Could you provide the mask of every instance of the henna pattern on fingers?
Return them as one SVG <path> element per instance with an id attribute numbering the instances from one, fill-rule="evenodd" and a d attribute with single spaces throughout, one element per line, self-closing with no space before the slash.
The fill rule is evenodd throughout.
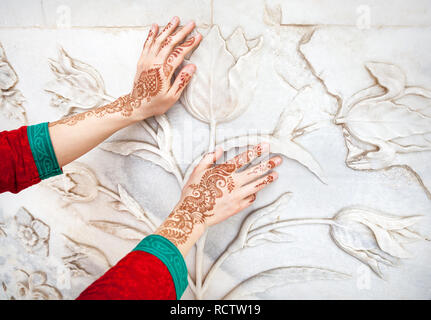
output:
<path id="1" fill-rule="evenodd" d="M 258 188 L 265 185 L 272 183 L 274 181 L 274 177 L 271 175 L 268 176 L 260 183 L 256 185 L 255 184 L 255 188 Z"/>
<path id="2" fill-rule="evenodd" d="M 246 152 L 238 155 L 229 161 L 230 163 L 234 163 L 238 169 L 248 163 L 253 159 L 261 156 L 262 152 L 262 148 L 261 145 L 257 145 L 250 149 Z"/>
<path id="3" fill-rule="evenodd" d="M 172 25 L 173 25 L 170 21 L 164 28 L 162 31 L 162 33 L 163 33 L 172 27 Z"/>
<path id="4" fill-rule="evenodd" d="M 185 48 L 189 47 L 193 45 L 195 41 L 195 37 L 191 37 L 191 38 L 187 40 L 179 46 L 174 49 L 163 64 L 163 70 L 165 77 L 169 77 L 172 72 L 174 68 L 173 66 L 175 59 L 179 57 L 181 55 Z"/>
<path id="5" fill-rule="evenodd" d="M 145 48 L 147 44 L 150 39 L 152 39 L 152 38 L 154 34 L 154 32 L 152 28 L 151 28 L 149 32 L 146 40 L 144 44 L 144 46 Z"/>
<path id="6" fill-rule="evenodd" d="M 253 193 L 251 196 L 251 198 L 249 202 L 252 203 L 256 200 L 256 193 Z"/>
<path id="7" fill-rule="evenodd" d="M 269 162 L 261 163 L 253 168 L 254 169 L 247 173 L 247 175 L 260 175 L 265 173 L 266 171 L 271 170 L 276 166 L 275 162 L 272 160 L 267 161 Z"/>
<path id="8" fill-rule="evenodd" d="M 172 34 L 171 34 L 163 41 L 161 45 L 160 50 L 164 48 L 169 45 L 172 41 L 174 36 L 183 28 L 181 27 L 177 27 L 176 30 L 173 31 Z"/>
<path id="9" fill-rule="evenodd" d="M 180 83 L 175 93 L 176 95 L 179 92 L 187 85 L 191 78 L 191 76 L 190 74 L 186 72 L 182 72 L 180 75 Z"/>

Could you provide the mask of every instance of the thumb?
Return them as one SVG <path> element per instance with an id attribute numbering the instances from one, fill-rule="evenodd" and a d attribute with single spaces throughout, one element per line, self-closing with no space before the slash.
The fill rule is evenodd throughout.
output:
<path id="1" fill-rule="evenodd" d="M 223 154 L 223 148 L 221 147 L 217 147 L 215 150 L 215 151 L 205 154 L 199 163 L 196 168 L 198 170 L 204 170 L 210 168 Z"/>
<path id="2" fill-rule="evenodd" d="M 189 64 L 184 67 L 181 70 L 177 76 L 172 86 L 169 90 L 174 96 L 178 99 L 185 88 L 190 81 L 193 75 L 196 70 L 196 66 L 193 64 Z"/>

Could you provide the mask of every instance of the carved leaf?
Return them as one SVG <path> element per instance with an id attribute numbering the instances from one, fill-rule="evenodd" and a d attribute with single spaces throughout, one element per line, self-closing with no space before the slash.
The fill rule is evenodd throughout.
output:
<path id="1" fill-rule="evenodd" d="M 128 240 L 140 240 L 148 234 L 138 229 L 121 223 L 101 220 L 90 220 L 89 224 L 105 232 L 121 239 Z"/>
<path id="2" fill-rule="evenodd" d="M 157 221 L 156 217 L 154 215 L 147 211 L 145 211 L 133 197 L 129 195 L 129 194 L 119 183 L 118 188 L 118 190 L 120 197 L 122 203 L 126 206 L 128 210 L 133 216 L 139 220 L 144 222 L 151 228 L 155 229 L 154 227 Z"/>
<path id="3" fill-rule="evenodd" d="M 105 270 L 111 267 L 111 265 L 104 252 L 98 248 L 90 245 L 78 242 L 67 236 L 63 234 L 66 240 L 66 247 L 73 253 L 82 255 L 98 264 L 100 264 Z"/>
<path id="4" fill-rule="evenodd" d="M 344 123 L 348 126 L 349 130 L 356 136 L 367 141 L 372 141 L 377 140 L 388 141 L 400 138 L 410 137 L 409 136 L 426 134 L 431 132 L 431 118 L 426 117 L 421 114 L 411 110 L 405 106 L 399 105 L 389 101 L 384 101 L 375 103 L 365 101 L 353 107 L 344 119 Z"/>
<path id="5" fill-rule="evenodd" d="M 152 162 L 157 165 L 158 165 L 168 172 L 172 173 L 173 171 L 171 164 L 159 155 L 160 152 L 158 148 L 150 144 L 145 142 L 135 141 L 116 141 L 114 142 L 106 142 L 101 145 L 100 148 L 107 151 L 125 156 L 134 155 L 148 161 Z"/>
<path id="6" fill-rule="evenodd" d="M 111 99 L 106 97 L 104 84 L 103 80 L 98 71 L 91 66 L 78 60 L 71 58 L 63 48 L 59 48 L 58 60 L 48 59 L 49 65 L 56 78 L 56 79 L 47 83 L 45 90 L 53 94 L 53 105 L 62 105 L 65 115 L 69 114 L 75 108 L 84 109 L 88 109 L 100 106 Z"/>
<path id="7" fill-rule="evenodd" d="M 5 224 L 4 223 L 0 223 L 0 237 L 6 237 L 7 235 L 7 233 L 2 229 L 5 228 Z"/>
<path id="8" fill-rule="evenodd" d="M 172 133 L 171 126 L 167 117 L 164 113 L 163 115 L 156 116 L 155 119 L 159 126 L 158 128 L 157 135 L 159 138 L 157 141 L 160 148 L 166 152 L 171 152 L 172 146 Z"/>
<path id="9" fill-rule="evenodd" d="M 382 86 L 387 89 L 386 94 L 380 99 L 389 99 L 395 97 L 399 95 L 403 92 L 405 85 L 406 80 L 404 74 L 400 68 L 394 65 L 385 63 L 377 62 L 369 62 L 365 64 L 365 65 L 368 70 L 376 79 L 378 83 Z"/>
<path id="10" fill-rule="evenodd" d="M 256 241 L 273 241 L 275 240 L 274 236 L 260 235 L 252 240 L 250 245 L 248 242 L 249 240 L 249 234 L 254 230 L 263 225 L 269 224 L 275 222 L 277 218 L 275 215 L 283 211 L 286 207 L 291 197 L 291 193 L 285 193 L 270 205 L 257 210 L 248 215 L 246 219 L 245 219 L 237 236 L 227 249 L 227 251 L 232 253 L 237 251 L 243 248 L 247 245 L 253 246 L 253 241 L 256 246 Z M 292 239 L 287 236 L 280 237 L 278 234 L 279 239 L 285 239 L 283 240 Z"/>
<path id="11" fill-rule="evenodd" d="M 288 285 L 294 283 L 322 280 L 345 280 L 350 278 L 350 275 L 326 269 L 320 268 L 301 266 L 295 267 L 284 267 L 272 269 L 262 272 L 244 281 L 237 286 L 223 298 L 226 300 L 235 299 L 243 299 L 260 293 L 264 293 L 273 288 Z"/>
<path id="12" fill-rule="evenodd" d="M 218 26 L 213 26 L 211 30 L 191 56 L 190 61 L 199 67 L 183 94 L 181 100 L 186 110 L 199 120 L 208 123 L 218 123 L 232 120 L 244 111 L 253 95 L 256 82 L 250 79 L 255 79 L 257 70 L 258 63 L 256 62 L 257 54 L 261 47 L 261 43 L 244 55 L 239 58 L 236 63 L 234 57 L 226 48 L 226 43 L 220 33 Z M 234 46 L 231 42 L 230 47 Z"/>
<path id="13" fill-rule="evenodd" d="M 262 233 L 249 237 L 251 238 L 247 239 L 246 246 L 253 247 L 269 243 L 280 243 L 291 242 L 295 239 L 289 234 L 278 230 L 272 230 L 269 232 Z"/>

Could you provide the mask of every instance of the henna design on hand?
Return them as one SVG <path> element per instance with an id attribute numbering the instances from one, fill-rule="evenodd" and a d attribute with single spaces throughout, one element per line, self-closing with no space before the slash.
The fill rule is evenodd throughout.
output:
<path id="1" fill-rule="evenodd" d="M 191 195 L 185 197 L 177 209 L 173 211 L 163 225 L 159 235 L 166 237 L 176 245 L 185 243 L 193 229 L 195 223 L 204 223 L 206 218 L 214 215 L 210 211 L 214 209 L 216 198 L 222 197 L 223 193 L 222 189 L 228 184 L 227 180 L 236 169 L 235 164 L 221 164 L 207 171 L 203 176 L 199 184 L 193 184 L 189 186 L 192 190 Z"/>
<path id="2" fill-rule="evenodd" d="M 152 27 L 149 32 L 146 40 L 144 44 L 144 47 L 146 47 L 149 40 L 153 38 L 154 32 Z"/>
<path id="3" fill-rule="evenodd" d="M 49 123 L 50 127 L 54 126 L 58 124 L 66 124 L 72 126 L 90 116 L 94 115 L 99 118 L 109 114 L 120 112 L 123 116 L 127 117 L 131 115 L 134 109 L 138 108 L 140 105 L 140 100 L 133 98 L 130 94 L 121 97 L 113 102 L 109 104 L 99 108 L 74 115 L 70 117 L 53 122 Z"/>
<path id="4" fill-rule="evenodd" d="M 163 29 L 161 34 L 165 32 L 167 30 L 171 28 L 173 24 L 171 23 L 173 22 L 169 22 L 164 28 L 165 29 Z"/>
<path id="5" fill-rule="evenodd" d="M 257 188 L 258 188 L 265 185 L 272 183 L 274 181 L 274 177 L 272 175 L 268 175 L 263 181 L 255 186 Z"/>
<path id="6" fill-rule="evenodd" d="M 102 107 L 82 113 L 50 123 L 49 126 L 54 126 L 58 124 L 65 124 L 72 126 L 90 116 L 94 115 L 100 118 L 108 114 L 120 112 L 122 116 L 127 117 L 131 116 L 133 110 L 140 107 L 142 102 L 146 98 L 147 103 L 151 101 L 151 97 L 158 95 L 161 91 L 163 84 L 160 72 L 160 67 L 152 68 L 151 69 L 142 71 L 142 72 L 138 80 L 135 84 L 131 94 L 123 96 L 111 103 Z"/>
<path id="7" fill-rule="evenodd" d="M 145 97 L 149 103 L 151 101 L 151 97 L 158 95 L 161 91 L 163 83 L 160 73 L 160 67 L 155 67 L 157 68 L 152 68 L 146 71 L 146 70 L 142 71 L 138 80 L 135 84 L 132 94 L 136 99 L 143 100 Z"/>
<path id="8" fill-rule="evenodd" d="M 182 72 L 180 75 L 180 83 L 175 93 L 176 95 L 179 92 L 187 85 L 191 78 L 191 76 L 190 74 L 186 72 Z"/>
<path id="9" fill-rule="evenodd" d="M 179 46 L 173 50 L 166 60 L 163 65 L 163 70 L 165 77 L 169 77 L 174 68 L 173 65 L 172 65 L 176 58 L 178 58 L 186 47 L 189 47 L 193 45 L 195 41 L 195 37 L 191 37 L 191 38 L 187 40 Z"/>
<path id="10" fill-rule="evenodd" d="M 199 184 L 192 184 L 188 187 L 192 189 L 191 195 L 186 196 L 160 227 L 157 233 L 165 237 L 176 245 L 183 244 L 186 242 L 193 230 L 195 223 L 204 224 L 207 219 L 215 214 L 210 212 L 214 209 L 217 199 L 223 197 L 223 189 L 227 189 L 230 194 L 235 187 L 234 179 L 232 178 L 232 174 L 243 165 L 240 161 L 236 161 L 241 157 L 238 156 L 229 161 L 206 170 L 200 180 Z M 248 160 L 261 155 L 262 151 L 262 147 L 258 145 L 246 152 L 245 155 Z"/>
<path id="11" fill-rule="evenodd" d="M 246 174 L 248 175 L 260 175 L 265 173 L 266 171 L 271 170 L 276 166 L 275 162 L 273 160 L 269 160 L 269 161 L 265 163 L 261 163 L 255 167 L 251 171 Z"/>
<path id="12" fill-rule="evenodd" d="M 258 145 L 253 147 L 253 148 L 242 154 L 240 154 L 236 156 L 228 162 L 234 163 L 238 169 L 250 162 L 250 159 L 258 157 L 260 157 L 262 153 L 262 146 Z"/>

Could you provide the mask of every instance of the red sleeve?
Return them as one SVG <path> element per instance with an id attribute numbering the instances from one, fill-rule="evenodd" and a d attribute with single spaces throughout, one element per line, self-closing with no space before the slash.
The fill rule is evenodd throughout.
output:
<path id="1" fill-rule="evenodd" d="M 9 191 L 13 193 L 17 193 L 26 188 L 41 181 L 32 153 L 27 135 L 27 126 L 24 126 L 18 129 L 10 131 L 4 131 L 0 132 L 0 192 Z"/>
<path id="2" fill-rule="evenodd" d="M 175 286 L 171 275 L 165 264 L 157 257 L 149 253 L 142 251 L 132 251 L 122 259 L 113 267 L 81 293 L 77 300 L 172 300 L 176 299 L 176 295 Z"/>

